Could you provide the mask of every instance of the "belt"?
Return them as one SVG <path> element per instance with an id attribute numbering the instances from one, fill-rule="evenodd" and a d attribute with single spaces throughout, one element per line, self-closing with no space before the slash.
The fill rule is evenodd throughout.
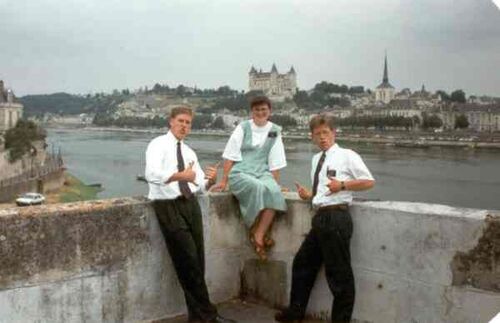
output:
<path id="1" fill-rule="evenodd" d="M 347 211 L 348 209 L 348 204 L 336 204 L 334 205 L 330 205 L 322 206 L 318 208 L 315 208 L 316 211 L 327 211 L 340 210 Z"/>

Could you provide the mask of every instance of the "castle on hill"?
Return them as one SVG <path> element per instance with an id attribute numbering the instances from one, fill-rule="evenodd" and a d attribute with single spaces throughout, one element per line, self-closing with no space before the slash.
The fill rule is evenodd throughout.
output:
<path id="1" fill-rule="evenodd" d="M 262 68 L 258 71 L 252 66 L 249 72 L 249 91 L 263 91 L 265 95 L 275 100 L 281 101 L 287 98 L 293 98 L 293 97 L 297 91 L 297 76 L 293 66 L 290 69 L 286 74 L 279 74 L 275 64 L 273 64 L 270 72 L 262 72 Z"/>

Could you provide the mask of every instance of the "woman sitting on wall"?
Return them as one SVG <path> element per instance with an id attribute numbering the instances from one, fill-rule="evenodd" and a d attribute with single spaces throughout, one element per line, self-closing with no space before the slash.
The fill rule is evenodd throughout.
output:
<path id="1" fill-rule="evenodd" d="M 279 184 L 279 170 L 287 166 L 281 134 L 281 128 L 268 120 L 271 113 L 271 102 L 266 96 L 260 96 L 253 99 L 250 104 L 252 119 L 244 121 L 237 126 L 226 145 L 223 155 L 224 161 L 224 172 L 222 180 L 213 189 L 221 191 L 226 190 L 228 183 L 230 191 L 238 198 L 240 208 L 245 224 L 250 227 L 250 240 L 257 255 L 263 260 L 267 259 L 266 248 L 272 247 L 274 241 L 268 236 L 276 211 L 286 211 L 286 204 Z"/>

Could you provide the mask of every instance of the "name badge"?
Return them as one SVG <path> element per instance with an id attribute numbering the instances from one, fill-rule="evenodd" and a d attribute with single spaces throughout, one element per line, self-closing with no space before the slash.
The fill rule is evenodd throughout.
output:
<path id="1" fill-rule="evenodd" d="M 328 169 L 327 172 L 327 176 L 330 177 L 335 177 L 336 175 L 336 170 L 334 169 Z"/>
<path id="2" fill-rule="evenodd" d="M 276 138 L 277 136 L 277 132 L 275 131 L 271 131 L 268 133 L 268 137 L 271 138 Z"/>

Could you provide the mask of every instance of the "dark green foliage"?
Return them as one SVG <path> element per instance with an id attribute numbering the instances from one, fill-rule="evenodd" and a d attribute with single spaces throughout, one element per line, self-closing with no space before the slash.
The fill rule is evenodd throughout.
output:
<path id="1" fill-rule="evenodd" d="M 317 110 L 327 106 L 332 106 L 337 105 L 342 107 L 346 107 L 350 106 L 350 100 L 344 96 L 364 93 L 364 88 L 361 86 L 348 87 L 347 85 L 339 85 L 323 81 L 324 82 L 317 83 L 309 95 L 306 91 L 298 91 L 294 96 L 295 103 L 301 108 L 308 110 Z"/>
<path id="2" fill-rule="evenodd" d="M 225 129 L 225 124 L 222 117 L 220 116 L 214 120 L 214 121 L 211 126 L 211 128 L 216 129 Z"/>
<path id="3" fill-rule="evenodd" d="M 403 128 L 409 130 L 413 128 L 418 125 L 419 119 L 418 117 L 411 118 L 399 116 L 386 116 L 382 117 L 376 116 L 353 116 L 348 118 L 338 119 L 335 121 L 337 126 L 344 127 L 358 128 L 361 127 L 366 129 L 369 128 L 375 128 L 380 130 L 384 130 L 386 128 Z"/>
<path id="4" fill-rule="evenodd" d="M 462 115 L 457 116 L 455 120 L 455 129 L 463 129 L 468 128 L 469 124 L 469 122 L 467 118 L 464 114 L 460 114 Z"/>
<path id="5" fill-rule="evenodd" d="M 297 121 L 292 117 L 287 115 L 272 115 L 270 119 L 272 122 L 277 124 L 278 125 L 279 125 L 285 129 L 298 126 L 297 125 Z"/>
<path id="6" fill-rule="evenodd" d="M 433 129 L 442 127 L 443 123 L 439 116 L 435 115 L 428 116 L 428 115 L 424 113 L 423 115 L 422 126 L 423 129 Z"/>
<path id="7" fill-rule="evenodd" d="M 435 93 L 440 95 L 442 100 L 446 102 L 452 102 L 465 103 L 466 101 L 466 95 L 464 91 L 462 90 L 456 90 L 451 93 L 451 95 L 442 90 L 439 90 Z"/>
<path id="8" fill-rule="evenodd" d="M 46 113 L 70 115 L 85 113 L 97 113 L 105 111 L 109 113 L 115 110 L 117 105 L 125 101 L 130 95 L 129 90 L 123 90 L 121 91 L 115 90 L 113 95 L 98 94 L 98 93 L 93 96 L 89 94 L 84 96 L 67 94 L 68 93 L 58 93 L 46 95 L 30 95 L 20 98 L 21 103 L 24 105 L 25 117 L 37 116 L 41 116 Z"/>
<path id="9" fill-rule="evenodd" d="M 89 104 L 90 98 L 81 96 L 73 95 L 65 93 L 54 93 L 56 94 L 42 95 L 30 95 L 22 97 L 18 100 L 24 105 L 24 113 L 26 117 L 35 116 L 40 116 L 47 112 L 55 114 L 78 114 L 87 112 L 86 108 Z"/>
<path id="10" fill-rule="evenodd" d="M 442 90 L 438 90 L 437 92 L 436 90 L 436 94 L 440 95 L 441 96 L 441 100 L 446 101 L 444 102 L 448 102 L 450 101 L 450 97 L 448 93 Z"/>
<path id="11" fill-rule="evenodd" d="M 156 128 L 167 127 L 167 119 L 157 116 L 153 118 L 146 118 L 129 116 L 125 116 L 117 118 L 116 119 L 110 116 L 105 113 L 100 114 L 96 114 L 93 121 L 94 124 L 100 126 L 110 126 L 123 127 L 142 128 L 147 127 Z"/>
<path id="12" fill-rule="evenodd" d="M 192 121 L 192 129 L 202 129 L 209 128 L 212 122 L 213 122 L 213 118 L 211 115 L 207 114 L 200 114 L 196 113 Z"/>
<path id="13" fill-rule="evenodd" d="M 37 126 L 34 122 L 21 119 L 18 122 L 15 127 L 8 130 L 5 135 L 5 148 L 9 150 L 9 157 L 11 163 L 19 159 L 24 155 L 31 150 L 33 141 L 44 140 L 46 136 L 45 130 Z M 34 151 L 31 153 L 35 153 Z"/>
<path id="14" fill-rule="evenodd" d="M 452 91 L 450 98 L 450 99 L 452 102 L 465 103 L 466 101 L 466 96 L 464 91 L 462 90 L 457 90 L 453 92 Z"/>

